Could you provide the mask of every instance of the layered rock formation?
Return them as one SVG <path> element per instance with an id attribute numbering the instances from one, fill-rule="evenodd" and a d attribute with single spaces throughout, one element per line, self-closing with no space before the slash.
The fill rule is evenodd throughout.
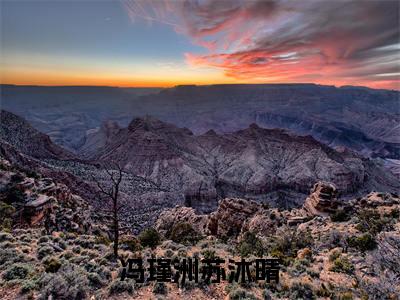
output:
<path id="1" fill-rule="evenodd" d="M 311 135 L 318 140 L 332 147 L 344 146 L 363 154 L 385 158 L 399 158 L 399 92 L 347 86 L 339 88 L 332 86 L 309 84 L 252 84 L 241 85 L 179 86 L 161 91 L 154 89 L 134 89 L 103 87 L 47 87 L 1 86 L 1 95 L 3 107 L 24 117 L 40 130 L 49 135 L 60 145 L 76 149 L 84 147 L 85 153 L 92 137 L 85 142 L 87 134 L 91 135 L 92 130 L 100 127 L 102 122 L 108 119 L 114 120 L 124 126 L 134 117 L 150 114 L 164 121 L 188 128 L 197 134 L 202 134 L 212 129 L 218 132 L 232 132 L 248 127 L 252 122 L 267 128 L 284 128 L 303 135 Z M 151 96 L 136 97 L 147 93 Z"/>
<path id="2" fill-rule="evenodd" d="M 398 180 L 375 163 L 346 150 L 336 151 L 318 142 L 311 137 L 297 136 L 281 130 L 260 128 L 254 123 L 247 129 L 228 134 L 217 134 L 211 131 L 199 136 L 193 135 L 191 131 L 149 117 L 133 120 L 127 128 L 121 129 L 113 136 L 109 137 L 103 148 L 91 154 L 90 159 L 94 161 L 115 161 L 124 166 L 126 171 L 154 182 L 162 188 L 184 195 L 186 205 L 194 207 L 203 212 L 210 212 L 216 208 L 218 200 L 227 197 L 239 197 L 262 201 L 286 208 L 301 205 L 310 188 L 316 181 L 328 181 L 333 183 L 342 194 L 350 195 L 375 189 L 393 191 L 399 186 Z"/>
<path id="3" fill-rule="evenodd" d="M 41 159 L 47 158 L 68 159 L 75 158 L 72 154 L 53 143 L 48 136 L 34 129 L 30 124 L 20 117 L 6 111 L 2 110 L 0 112 L 0 139 L 8 142 L 21 152 L 30 156 Z"/>
<path id="4" fill-rule="evenodd" d="M 317 182 L 314 186 L 309 197 L 305 201 L 303 207 L 307 214 L 311 216 L 320 215 L 326 216 L 333 212 L 338 208 L 339 204 L 337 200 L 337 189 L 333 184 L 325 182 Z"/>
<path id="5" fill-rule="evenodd" d="M 21 171 L 13 167 L 6 159 L 0 159 L 0 189 L 2 193 L 0 200 L 7 204 L 15 207 L 14 223 L 18 223 L 21 226 L 34 226 L 43 225 L 50 231 L 73 231 L 83 233 L 92 231 L 94 227 L 93 221 L 91 217 L 95 215 L 89 206 L 80 196 L 73 194 L 65 184 L 56 183 L 53 179 L 44 177 L 32 171 Z"/>

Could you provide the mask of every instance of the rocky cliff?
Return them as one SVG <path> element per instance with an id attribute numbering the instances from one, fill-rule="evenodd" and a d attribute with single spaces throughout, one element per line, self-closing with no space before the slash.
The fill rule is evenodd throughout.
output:
<path id="1" fill-rule="evenodd" d="M 309 136 L 298 136 L 280 129 L 264 129 L 253 123 L 249 128 L 232 133 L 220 134 L 210 131 L 202 135 L 195 135 L 189 130 L 149 117 L 134 119 L 127 128 L 119 129 L 114 136 L 108 136 L 104 147 L 90 154 L 90 159 L 94 161 L 115 161 L 121 164 L 128 172 L 153 181 L 163 188 L 177 191 L 185 196 L 186 204 L 197 208 L 201 211 L 208 212 L 216 208 L 218 199 L 226 197 L 243 197 L 287 207 L 301 204 L 312 185 L 318 181 L 328 181 L 334 183 L 340 193 L 347 195 L 355 194 L 361 191 L 380 190 L 395 190 L 399 185 L 398 180 L 376 163 L 345 149 L 334 150 L 322 144 Z"/>

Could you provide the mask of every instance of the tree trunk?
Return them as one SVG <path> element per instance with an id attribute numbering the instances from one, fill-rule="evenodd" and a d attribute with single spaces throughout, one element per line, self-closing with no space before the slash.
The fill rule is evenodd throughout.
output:
<path id="1" fill-rule="evenodd" d="M 119 235 L 119 225 L 117 211 L 117 203 L 116 199 L 114 199 L 113 204 L 113 209 L 114 233 L 114 247 L 113 247 L 115 259 L 118 259 L 118 253 Z"/>

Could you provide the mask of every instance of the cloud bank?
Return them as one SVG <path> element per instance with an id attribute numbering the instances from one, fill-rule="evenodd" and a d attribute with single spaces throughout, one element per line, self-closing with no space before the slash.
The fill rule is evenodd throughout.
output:
<path id="1" fill-rule="evenodd" d="M 123 4 L 132 20 L 144 19 L 150 22 L 161 22 L 174 27 L 177 32 L 186 35 L 195 43 L 206 48 L 206 54 L 192 53 L 185 53 L 186 61 L 193 66 L 209 66 L 221 69 L 226 76 L 245 82 L 316 82 L 326 84 L 343 85 L 347 84 L 400 89 L 400 46 L 399 1 L 341 1 L 302 1 L 284 0 L 276 1 L 254 0 L 235 0 L 223 1 L 199 0 L 195 1 L 125 0 Z"/>

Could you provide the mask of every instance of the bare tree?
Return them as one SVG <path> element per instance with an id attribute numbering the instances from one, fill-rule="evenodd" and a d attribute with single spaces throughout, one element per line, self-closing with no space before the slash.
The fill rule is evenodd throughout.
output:
<path id="1" fill-rule="evenodd" d="M 123 170 L 121 166 L 117 163 L 112 163 L 111 167 L 105 166 L 104 169 L 109 177 L 110 181 L 110 184 L 101 184 L 99 180 L 92 176 L 92 179 L 96 184 L 99 190 L 111 203 L 111 210 L 108 212 L 111 212 L 112 226 L 114 235 L 113 240 L 113 250 L 115 258 L 118 259 L 119 232 L 119 212 L 123 206 L 119 202 L 119 198 L 120 186 L 123 176 Z"/>

